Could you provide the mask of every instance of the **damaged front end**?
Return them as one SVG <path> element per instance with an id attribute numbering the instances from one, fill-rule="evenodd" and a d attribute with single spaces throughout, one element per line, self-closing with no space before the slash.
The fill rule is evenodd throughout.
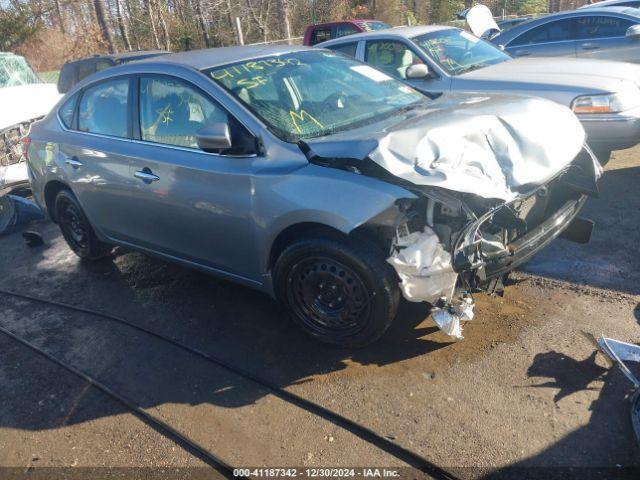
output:
<path id="1" fill-rule="evenodd" d="M 413 112 L 391 126 L 377 131 L 365 130 L 349 137 L 342 135 L 300 143 L 300 147 L 311 163 L 373 177 L 401 186 L 415 195 L 417 199 L 398 199 L 394 231 L 377 232 L 389 252 L 388 261 L 398 274 L 402 294 L 409 301 L 428 302 L 437 308 L 433 318 L 444 331 L 455 338 L 462 338 L 459 322 L 473 318 L 472 291 L 498 291 L 505 276 L 561 234 L 571 240 L 586 243 L 591 234 L 593 223 L 577 217 L 588 196 L 598 196 L 597 181 L 603 169 L 585 143 L 585 134 L 576 117 L 566 108 L 540 99 L 504 97 L 470 97 L 434 102 L 427 108 Z"/>
<path id="2" fill-rule="evenodd" d="M 558 236 L 580 243 L 589 242 L 594 222 L 577 217 L 588 196 L 598 196 L 597 181 L 601 169 L 587 146 L 569 166 L 548 182 L 519 195 L 511 201 L 490 200 L 471 194 L 462 194 L 456 199 L 441 197 L 435 198 L 431 188 L 411 189 L 416 193 L 422 193 L 423 201 L 417 202 L 405 212 L 408 220 L 399 225 L 391 249 L 389 260 L 399 274 L 403 296 L 410 301 L 426 301 L 441 309 L 434 314 L 434 319 L 443 330 L 455 338 L 462 338 L 459 322 L 471 320 L 474 316 L 470 293 L 480 291 L 499 292 L 508 273 L 529 259 Z"/>
<path id="3" fill-rule="evenodd" d="M 0 131 L 0 196 L 13 191 L 30 188 L 25 153 L 25 147 L 23 140 L 29 133 L 31 122 L 26 122 L 7 128 Z"/>
<path id="4" fill-rule="evenodd" d="M 300 142 L 299 146 L 311 163 L 377 178 L 400 186 L 413 193 L 418 199 L 398 199 L 394 231 L 376 231 L 389 251 L 388 261 L 398 274 L 402 295 L 411 302 L 428 302 L 436 308 L 433 318 L 444 331 L 455 338 L 462 338 L 460 322 L 473 319 L 472 293 L 479 291 L 499 292 L 506 275 L 559 236 L 582 243 L 589 241 L 594 223 L 577 217 L 588 196 L 598 196 L 597 181 L 603 169 L 584 142 L 584 133 L 575 116 L 561 106 L 538 100 L 480 98 L 456 103 L 432 104 L 431 108 L 377 134 L 341 140 Z M 488 114 L 499 110 L 502 115 Z"/>

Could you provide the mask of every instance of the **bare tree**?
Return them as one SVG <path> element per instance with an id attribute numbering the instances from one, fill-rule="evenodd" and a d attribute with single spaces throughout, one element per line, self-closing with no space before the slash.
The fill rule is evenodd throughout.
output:
<path id="1" fill-rule="evenodd" d="M 129 35 L 128 29 L 126 24 L 121 3 L 121 0 L 115 0 L 116 14 L 117 21 L 121 36 L 126 50 L 131 50 L 132 48 L 130 40 Z"/>
<path id="2" fill-rule="evenodd" d="M 115 53 L 114 46 L 108 15 L 102 0 L 93 0 L 93 3 L 97 22 L 101 32 L 103 39 L 107 46 L 109 53 Z"/>

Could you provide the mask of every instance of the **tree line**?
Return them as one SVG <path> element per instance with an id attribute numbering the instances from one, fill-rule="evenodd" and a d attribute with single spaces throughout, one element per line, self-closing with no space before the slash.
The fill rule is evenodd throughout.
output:
<path id="1" fill-rule="evenodd" d="M 0 50 L 25 54 L 37 70 L 54 70 L 67 60 L 100 53 L 147 49 L 181 50 L 232 45 L 238 43 L 238 26 L 242 31 L 244 43 L 268 42 L 302 36 L 307 24 L 350 18 L 374 18 L 395 25 L 448 22 L 454 20 L 457 12 L 473 5 L 474 0 L 15 0 L 0 0 Z M 571 8 L 570 0 L 490 0 L 483 3 L 489 6 L 495 15 L 518 15 L 548 11 L 551 1 L 556 9 Z M 573 3 L 586 3 L 585 0 L 573 0 Z"/>

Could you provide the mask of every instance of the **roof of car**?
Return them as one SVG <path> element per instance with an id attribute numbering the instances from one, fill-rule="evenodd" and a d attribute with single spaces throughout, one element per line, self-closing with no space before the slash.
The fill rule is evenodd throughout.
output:
<path id="1" fill-rule="evenodd" d="M 362 32 L 342 37 L 317 44 L 316 47 L 321 47 L 325 45 L 340 43 L 352 42 L 367 38 L 374 36 L 394 37 L 405 38 L 412 38 L 424 34 L 447 29 L 456 28 L 456 27 L 433 25 L 423 26 L 411 26 L 397 27 L 368 32 Z"/>
<path id="2" fill-rule="evenodd" d="M 78 64 L 89 61 L 94 61 L 97 59 L 108 59 L 116 61 L 147 57 L 165 55 L 170 54 L 170 52 L 162 50 L 140 50 L 136 51 L 131 51 L 112 54 L 99 54 L 70 61 L 65 64 L 66 65 Z"/>
<path id="3" fill-rule="evenodd" d="M 367 22 L 386 23 L 380 20 L 370 19 L 346 19 L 348 20 L 343 20 L 313 24 L 307 26 L 307 28 L 323 27 L 344 24 L 354 24 L 360 23 Z"/>
<path id="4" fill-rule="evenodd" d="M 118 60 L 122 60 L 131 58 L 135 58 L 140 56 L 155 55 L 163 55 L 170 54 L 170 52 L 163 50 L 140 50 L 138 51 L 133 51 L 125 52 L 109 55 L 109 57 Z"/>
<path id="5" fill-rule="evenodd" d="M 135 63 L 169 63 L 189 66 L 199 70 L 220 65 L 250 60 L 255 58 L 288 53 L 296 51 L 313 50 L 311 47 L 292 45 L 248 45 L 246 46 L 240 46 L 222 47 L 181 52 L 142 60 Z"/>
<path id="6" fill-rule="evenodd" d="M 602 0 L 604 1 L 599 1 L 591 4 L 587 4 L 580 7 L 578 8 L 581 9 L 587 9 L 600 8 L 610 6 L 614 6 L 622 3 L 626 3 L 630 1 L 631 0 Z"/>

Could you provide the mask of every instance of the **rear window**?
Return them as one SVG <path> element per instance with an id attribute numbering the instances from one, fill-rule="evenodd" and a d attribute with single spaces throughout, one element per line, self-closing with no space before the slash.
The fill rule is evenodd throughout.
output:
<path id="1" fill-rule="evenodd" d="M 72 128 L 73 118 L 77 99 L 77 95 L 74 95 L 64 103 L 62 107 L 58 111 L 60 119 L 66 128 Z"/>
<path id="2" fill-rule="evenodd" d="M 312 34 L 310 44 L 314 45 L 331 39 L 331 28 L 323 28 L 321 29 L 315 29 Z"/>

